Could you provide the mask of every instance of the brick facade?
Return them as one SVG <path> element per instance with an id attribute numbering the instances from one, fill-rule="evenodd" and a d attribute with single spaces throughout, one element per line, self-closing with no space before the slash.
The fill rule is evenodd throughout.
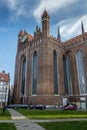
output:
<path id="1" fill-rule="evenodd" d="M 7 105 L 9 102 L 9 97 L 10 83 L 10 77 L 9 73 L 6 73 L 5 71 L 1 71 L 3 72 L 0 72 L 0 107 L 4 107 L 4 105 L 8 106 Z"/>
<path id="2" fill-rule="evenodd" d="M 61 40 L 57 38 L 57 39 L 52 36 L 50 36 L 50 18 L 46 10 L 45 10 L 42 16 L 42 30 L 37 26 L 33 36 L 29 34 L 25 31 L 24 32 L 20 31 L 18 35 L 18 46 L 16 58 L 15 67 L 15 71 L 14 90 L 14 102 L 16 103 L 20 103 L 21 101 L 21 94 L 22 74 L 22 65 L 24 57 L 26 57 L 26 64 L 25 83 L 25 92 L 23 96 L 23 103 L 29 103 L 31 100 L 31 104 L 37 104 L 56 105 L 61 104 L 62 106 L 62 100 L 63 98 L 67 98 L 67 102 L 68 100 L 72 100 L 75 102 L 80 102 L 80 97 L 86 97 L 86 93 L 85 95 L 80 95 L 79 88 L 78 77 L 76 59 L 76 52 L 79 50 L 81 50 L 83 55 L 84 69 L 85 69 L 86 81 L 87 83 L 87 37 L 87 33 L 82 34 L 76 37 L 64 42 L 61 42 Z M 72 80 L 72 95 L 66 94 L 65 95 L 64 80 L 64 73 L 63 62 L 63 58 L 64 54 L 65 56 L 69 55 L 71 64 Z M 33 78 L 32 80 L 33 74 L 33 55 L 36 50 L 37 54 L 37 61 L 38 59 L 37 68 L 37 91 L 36 95 L 32 95 L 32 86 Z M 57 58 L 58 78 L 58 93 L 56 96 L 54 93 L 54 77 L 53 58 L 53 51 L 55 50 L 57 54 Z M 22 38 L 26 35 L 25 39 Z"/>

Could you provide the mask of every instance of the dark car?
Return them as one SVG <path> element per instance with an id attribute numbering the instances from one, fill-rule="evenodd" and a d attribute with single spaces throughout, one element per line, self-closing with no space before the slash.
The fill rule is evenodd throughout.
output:
<path id="1" fill-rule="evenodd" d="M 64 106 L 63 106 L 62 110 L 76 110 L 77 109 L 77 105 L 75 104 L 68 104 Z"/>
<path id="2" fill-rule="evenodd" d="M 11 108 L 18 108 L 16 109 L 21 108 L 28 108 L 29 107 L 28 104 L 11 104 L 6 107 Z"/>
<path id="3" fill-rule="evenodd" d="M 19 104 L 19 108 L 29 108 L 29 105 L 27 104 Z"/>
<path id="4" fill-rule="evenodd" d="M 46 106 L 42 104 L 36 104 L 38 105 L 33 105 L 31 109 L 36 109 L 41 110 L 46 109 Z"/>
<path id="5" fill-rule="evenodd" d="M 18 108 L 20 106 L 17 104 L 11 104 L 6 107 L 10 108 Z"/>

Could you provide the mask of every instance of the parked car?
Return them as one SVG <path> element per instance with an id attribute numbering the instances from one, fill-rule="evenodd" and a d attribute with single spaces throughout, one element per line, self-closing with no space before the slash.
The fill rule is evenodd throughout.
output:
<path id="1" fill-rule="evenodd" d="M 77 109 L 77 105 L 75 104 L 68 104 L 64 106 L 63 106 L 62 110 L 76 110 Z"/>
<path id="2" fill-rule="evenodd" d="M 27 104 L 19 104 L 19 108 L 28 108 L 30 106 Z"/>
<path id="3" fill-rule="evenodd" d="M 41 110 L 46 109 L 46 106 L 42 104 L 36 104 L 38 105 L 34 105 L 30 108 L 32 109 L 36 109 Z"/>
<path id="4" fill-rule="evenodd" d="M 16 109 L 21 108 L 28 108 L 29 107 L 28 104 L 11 104 L 6 107 L 11 108 L 18 108 Z"/>
<path id="5" fill-rule="evenodd" d="M 10 104 L 6 107 L 9 108 L 17 108 L 17 104 Z"/>

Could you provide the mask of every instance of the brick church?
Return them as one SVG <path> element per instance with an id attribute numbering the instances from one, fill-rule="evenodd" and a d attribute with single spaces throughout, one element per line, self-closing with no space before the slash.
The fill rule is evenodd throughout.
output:
<path id="1" fill-rule="evenodd" d="M 67 103 L 72 102 L 83 108 L 86 108 L 87 98 L 87 32 L 84 32 L 84 27 L 82 21 L 81 24 L 82 34 L 62 43 L 59 28 L 58 31 L 58 37 L 56 38 L 50 35 L 50 17 L 47 11 L 45 9 L 44 11 L 41 18 L 42 22 L 42 29 L 40 29 L 37 25 L 33 36 L 29 34 L 25 31 L 20 31 L 18 35 L 18 44 L 16 58 L 15 68 L 14 89 L 14 103 L 23 103 L 40 104 L 44 104 L 48 106 L 57 106 L 64 105 Z"/>

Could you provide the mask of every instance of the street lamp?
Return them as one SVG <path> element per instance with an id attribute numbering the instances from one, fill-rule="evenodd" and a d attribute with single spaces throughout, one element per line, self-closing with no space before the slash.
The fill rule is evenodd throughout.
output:
<path id="1" fill-rule="evenodd" d="M 7 87 L 5 87 L 5 95 L 3 107 L 3 114 L 5 111 L 6 102 L 7 92 Z"/>

